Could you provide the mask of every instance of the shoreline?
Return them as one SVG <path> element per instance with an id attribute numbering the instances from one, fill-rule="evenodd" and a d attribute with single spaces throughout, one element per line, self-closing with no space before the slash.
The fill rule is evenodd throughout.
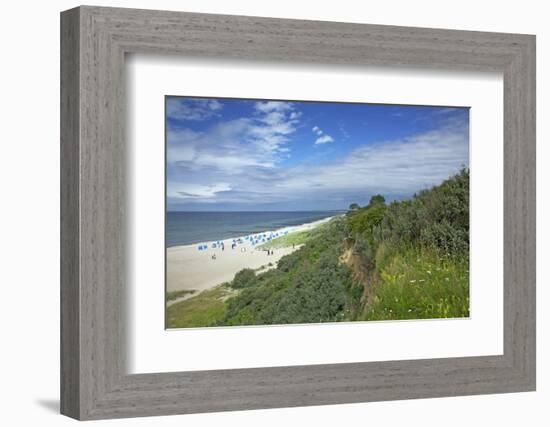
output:
<path id="1" fill-rule="evenodd" d="M 171 292 L 185 290 L 193 290 L 195 295 L 203 291 L 232 280 L 237 272 L 245 268 L 264 271 L 275 267 L 280 258 L 299 249 L 300 245 L 271 249 L 271 254 L 260 246 L 264 244 L 297 232 L 309 231 L 329 221 L 338 216 L 336 215 L 300 225 L 284 227 L 276 230 L 270 230 L 259 233 L 216 241 L 212 241 L 196 244 L 174 246 L 166 248 L 166 291 Z"/>
<path id="2" fill-rule="evenodd" d="M 300 222 L 271 229 L 267 228 L 259 231 L 251 232 L 245 234 L 245 231 L 240 232 L 232 232 L 231 235 L 221 238 L 217 235 L 211 236 L 203 240 L 199 240 L 193 239 L 188 242 L 174 243 L 166 243 L 165 249 L 169 250 L 174 248 L 205 244 L 213 243 L 219 241 L 225 241 L 235 239 L 243 238 L 247 235 L 258 235 L 266 233 L 272 233 L 279 232 L 283 230 L 289 230 L 309 225 L 310 224 L 315 224 L 320 221 L 326 221 L 345 214 L 343 211 L 334 211 L 328 216 L 324 216 L 317 219 L 305 219 L 309 222 Z M 168 212 L 173 214 L 182 213 L 196 213 L 194 212 Z M 245 211 L 242 213 L 246 214 L 255 213 L 252 211 Z M 213 212 L 205 212 L 205 214 L 211 213 Z"/>

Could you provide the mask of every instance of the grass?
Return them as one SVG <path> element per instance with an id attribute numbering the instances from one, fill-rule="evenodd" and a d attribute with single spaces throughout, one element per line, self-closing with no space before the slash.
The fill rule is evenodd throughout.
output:
<path id="1" fill-rule="evenodd" d="M 434 253 L 427 250 L 410 249 L 401 253 L 395 254 L 385 262 L 379 273 L 379 279 L 375 284 L 375 295 L 373 301 L 366 309 L 364 320 L 386 320 L 469 317 L 469 281 L 468 262 L 440 258 Z"/>
<path id="2" fill-rule="evenodd" d="M 286 235 L 272 240 L 259 246 L 259 248 L 266 249 L 277 249 L 287 247 L 294 245 L 298 245 L 305 244 L 311 236 L 311 231 L 302 231 L 298 232 L 290 233 Z"/>
<path id="3" fill-rule="evenodd" d="M 290 233 L 284 236 L 274 239 L 257 247 L 267 249 L 277 249 L 282 248 L 289 247 L 293 245 L 301 245 L 305 244 L 313 238 L 321 235 L 329 230 L 330 225 L 332 221 L 331 221 L 318 225 L 317 227 L 307 230 Z"/>
<path id="4" fill-rule="evenodd" d="M 210 326 L 220 319 L 224 317 L 226 310 L 225 300 L 236 292 L 225 284 L 223 284 L 209 290 L 204 291 L 188 299 L 172 305 L 167 308 L 167 323 L 169 328 L 203 327 Z"/>
<path id="5" fill-rule="evenodd" d="M 193 294 L 197 291 L 194 290 L 180 290 L 176 291 L 168 292 L 166 294 L 166 301 L 172 301 L 177 299 L 188 295 Z"/>

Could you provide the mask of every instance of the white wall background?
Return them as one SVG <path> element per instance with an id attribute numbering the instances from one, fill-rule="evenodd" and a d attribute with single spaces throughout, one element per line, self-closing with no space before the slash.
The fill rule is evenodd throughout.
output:
<path id="1" fill-rule="evenodd" d="M 47 2 L 32 1 L 3 3 L 1 28 L 2 62 L 0 66 L 0 201 L 0 315 L 2 327 L 0 361 L 3 371 L 0 377 L 1 424 L 11 426 L 25 425 L 58 426 L 68 425 L 74 421 L 58 415 L 59 353 L 59 16 L 59 11 L 76 6 L 79 2 L 59 0 Z M 542 120 L 550 115 L 548 76 L 550 72 L 550 29 L 544 2 L 537 0 L 483 2 L 470 0 L 447 2 L 429 0 L 369 2 L 342 0 L 335 2 L 280 0 L 270 2 L 249 0 L 191 0 L 123 1 L 94 1 L 98 5 L 309 19 L 491 31 L 515 32 L 536 34 L 538 47 L 538 224 L 538 392 L 527 393 L 314 407 L 108 421 L 111 426 L 172 426 L 184 424 L 188 426 L 254 426 L 305 425 L 330 426 L 346 424 L 429 426 L 461 426 L 490 424 L 499 426 L 548 425 L 550 418 L 547 405 L 550 400 L 550 371 L 547 363 L 550 338 L 546 325 L 550 317 L 549 291 L 544 286 L 550 277 L 544 265 L 549 256 L 549 225 L 543 218 L 550 216 L 548 194 L 549 170 L 542 167 L 550 161 L 548 145 L 542 143 L 549 138 L 549 125 Z"/>

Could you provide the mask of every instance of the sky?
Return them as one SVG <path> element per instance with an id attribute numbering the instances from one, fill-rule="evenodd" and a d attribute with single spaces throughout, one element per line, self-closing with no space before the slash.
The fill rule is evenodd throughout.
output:
<path id="1" fill-rule="evenodd" d="M 469 109 L 464 107 L 415 106 L 346 103 L 176 97 L 168 96 L 166 100 L 166 185 L 167 211 L 285 211 L 346 210 L 351 203 L 367 204 L 372 195 L 381 194 L 389 201 L 410 198 L 415 192 L 438 184 L 464 167 L 469 167 Z"/>

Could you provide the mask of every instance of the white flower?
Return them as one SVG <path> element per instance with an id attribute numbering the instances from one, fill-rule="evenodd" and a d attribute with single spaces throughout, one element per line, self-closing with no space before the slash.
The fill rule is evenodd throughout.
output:
<path id="1" fill-rule="evenodd" d="M 427 274 L 431 274 L 431 271 L 429 270 L 426 271 Z"/>
<path id="2" fill-rule="evenodd" d="M 415 280 L 410 280 L 410 283 L 414 283 L 417 281 Z"/>

